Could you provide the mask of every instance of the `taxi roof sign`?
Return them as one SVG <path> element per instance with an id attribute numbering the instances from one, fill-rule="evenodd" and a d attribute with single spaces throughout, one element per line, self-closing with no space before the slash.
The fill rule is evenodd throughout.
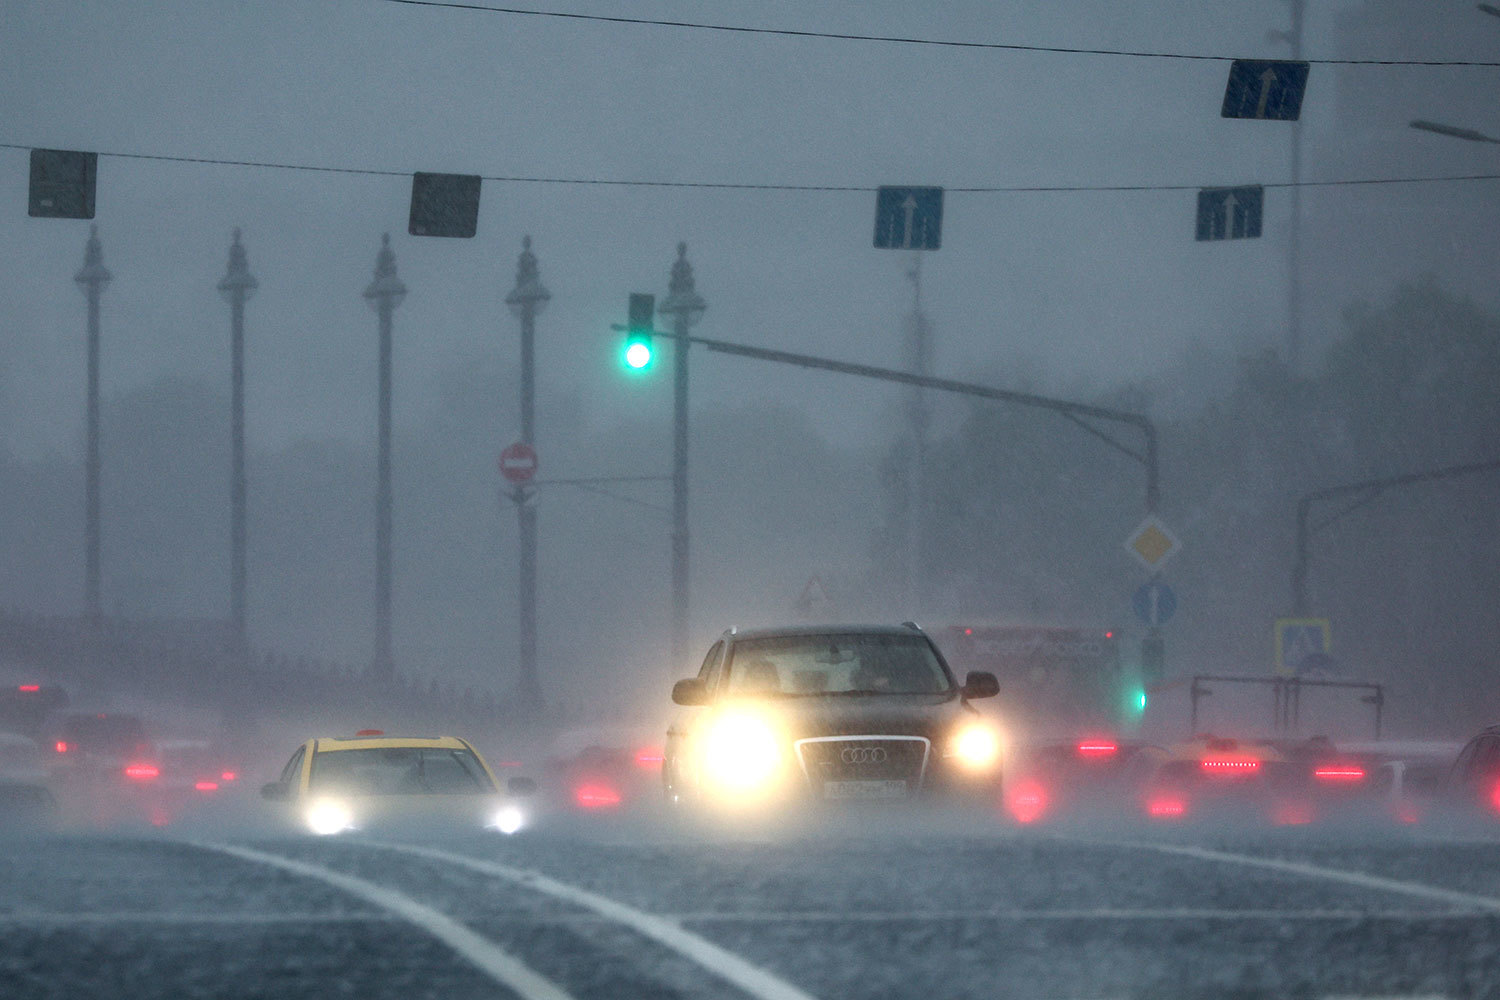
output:
<path id="1" fill-rule="evenodd" d="M 1124 548 L 1148 571 L 1156 572 L 1180 549 L 1181 544 L 1173 532 L 1155 515 L 1150 515 L 1127 537 Z"/>

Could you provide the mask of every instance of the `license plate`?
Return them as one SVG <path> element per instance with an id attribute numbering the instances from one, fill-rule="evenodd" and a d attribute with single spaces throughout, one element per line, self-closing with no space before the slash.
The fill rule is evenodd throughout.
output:
<path id="1" fill-rule="evenodd" d="M 824 798 L 829 799 L 878 799 L 901 798 L 907 796 L 907 782 L 903 780 L 859 780 L 854 781 L 825 781 L 823 786 Z"/>

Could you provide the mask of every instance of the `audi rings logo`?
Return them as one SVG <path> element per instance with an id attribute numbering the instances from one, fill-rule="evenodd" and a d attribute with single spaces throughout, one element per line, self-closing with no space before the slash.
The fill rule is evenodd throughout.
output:
<path id="1" fill-rule="evenodd" d="M 864 764 L 883 763 L 887 761 L 888 757 L 887 751 L 880 747 L 851 747 L 841 750 L 841 760 L 847 764 Z"/>

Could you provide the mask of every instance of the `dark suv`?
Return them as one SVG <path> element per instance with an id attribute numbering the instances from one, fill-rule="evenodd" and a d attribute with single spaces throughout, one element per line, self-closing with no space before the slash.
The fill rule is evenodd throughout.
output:
<path id="1" fill-rule="evenodd" d="M 662 771 L 667 801 L 733 806 L 772 801 L 902 799 L 941 790 L 975 793 L 994 801 L 999 789 L 1002 735 L 997 724 L 979 714 L 968 702 L 998 693 L 994 675 L 972 671 L 960 685 L 931 639 L 914 622 L 895 626 L 812 626 L 726 632 L 710 649 L 697 677 L 676 682 L 671 696 L 682 708 L 667 732 Z"/>

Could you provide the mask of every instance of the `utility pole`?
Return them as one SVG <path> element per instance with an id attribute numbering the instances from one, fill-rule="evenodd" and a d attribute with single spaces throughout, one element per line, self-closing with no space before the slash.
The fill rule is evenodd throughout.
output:
<path id="1" fill-rule="evenodd" d="M 377 680 L 389 680 L 395 675 L 391 647 L 391 563 L 392 529 L 391 462 L 392 331 L 392 314 L 405 298 L 407 289 L 397 276 L 395 256 L 387 233 L 383 235 L 372 282 L 362 294 L 379 316 L 378 460 L 376 508 L 376 577 L 375 638 L 371 672 Z"/>
<path id="2" fill-rule="evenodd" d="M 925 604 L 925 576 L 923 570 L 926 509 L 926 454 L 930 415 L 926 392 L 919 385 L 908 388 L 907 413 L 911 453 L 908 457 L 906 484 L 906 520 L 905 615 L 918 616 Z M 929 376 L 931 368 L 931 351 L 927 318 L 922 306 L 921 265 L 923 255 L 915 253 L 907 275 L 913 285 L 913 303 L 907 326 L 907 370 L 921 376 Z"/>
<path id="3" fill-rule="evenodd" d="M 231 564 L 230 617 L 236 656 L 242 656 L 247 648 L 246 604 L 247 580 L 246 560 L 247 482 L 245 463 L 244 396 L 244 313 L 246 301 L 252 296 L 259 284 L 249 271 L 246 251 L 241 242 L 241 230 L 235 228 L 226 273 L 216 288 L 231 305 L 231 395 L 232 455 L 231 482 Z"/>
<path id="4" fill-rule="evenodd" d="M 91 632 L 96 635 L 102 620 L 101 557 L 101 525 L 100 382 L 100 305 L 102 292 L 113 278 L 102 263 L 102 248 L 95 225 L 90 227 L 90 236 L 86 245 L 84 264 L 73 279 L 83 289 L 88 301 L 87 337 L 86 463 L 85 545 L 86 553 L 85 596 L 84 606 Z"/>
<path id="5" fill-rule="evenodd" d="M 672 267 L 667 298 L 659 305 L 658 312 L 673 319 L 674 355 L 674 425 L 672 529 L 672 651 L 674 671 L 681 672 L 686 666 L 689 612 L 688 439 L 688 354 L 691 328 L 700 320 L 706 309 L 706 301 L 696 293 L 693 270 L 686 257 L 686 242 L 679 242 L 678 256 Z"/>
<path id="6" fill-rule="evenodd" d="M 520 616 L 518 693 L 523 706 L 530 710 L 541 709 L 543 702 L 537 670 L 537 522 L 533 491 L 524 483 L 518 483 L 511 494 L 518 516 L 520 543 L 519 608 Z M 537 259 L 531 250 L 530 235 L 523 237 L 523 249 L 518 259 L 515 286 L 505 300 L 521 323 L 521 442 L 534 447 L 535 356 L 534 351 L 535 319 L 551 297 L 540 281 Z"/>
<path id="7" fill-rule="evenodd" d="M 1300 259 L 1301 203 L 1301 186 L 1302 136 L 1300 120 L 1292 122 L 1291 137 L 1291 218 L 1288 243 L 1287 322 L 1287 337 L 1284 349 L 1287 367 L 1295 375 L 1301 371 L 1303 345 L 1302 340 L 1302 305 Z M 1290 10 L 1290 28 L 1286 31 L 1274 31 L 1270 33 L 1271 41 L 1284 41 L 1289 45 L 1291 61 L 1301 61 L 1306 0 L 1287 0 Z"/>

